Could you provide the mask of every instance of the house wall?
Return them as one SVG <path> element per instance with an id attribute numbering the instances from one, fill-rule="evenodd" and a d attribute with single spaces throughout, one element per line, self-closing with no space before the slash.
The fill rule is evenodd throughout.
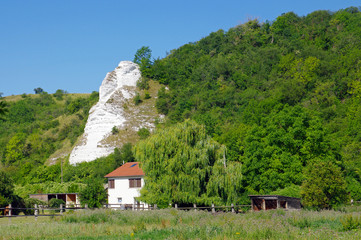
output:
<path id="1" fill-rule="evenodd" d="M 108 204 L 133 204 L 135 203 L 134 198 L 140 196 L 140 189 L 142 188 L 129 188 L 129 178 L 109 178 L 108 180 L 114 179 L 114 188 L 108 188 Z M 143 188 L 144 184 L 144 181 L 143 177 L 130 177 L 133 178 L 141 178 L 141 185 Z M 118 198 L 122 198 L 122 202 L 120 203 L 118 202 Z"/>
<path id="2" fill-rule="evenodd" d="M 37 199 L 43 201 L 47 203 L 48 201 L 48 195 L 46 194 L 30 194 L 29 197 L 32 198 Z"/>

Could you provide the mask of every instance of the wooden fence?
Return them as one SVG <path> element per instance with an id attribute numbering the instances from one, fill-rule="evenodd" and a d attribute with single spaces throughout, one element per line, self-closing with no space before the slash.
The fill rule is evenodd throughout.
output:
<path id="1" fill-rule="evenodd" d="M 4 208 L 0 208 L 0 210 L 3 214 L 4 215 L 0 215 L 0 218 L 7 217 L 23 217 L 34 216 L 36 220 L 38 218 L 36 217 L 45 216 L 62 216 L 65 211 L 68 210 L 77 210 L 86 209 L 87 207 L 88 206 L 82 207 L 76 207 L 78 206 L 72 207 L 66 207 L 62 204 L 61 203 L 60 208 L 50 208 L 46 206 L 43 206 L 35 204 L 33 208 L 22 208 L 12 207 L 10 203 L 10 205 Z M 25 215 L 15 215 L 14 216 L 13 211 L 18 211 L 22 212 L 29 211 L 34 211 L 34 214 L 29 215 L 23 214 Z"/>
<path id="2" fill-rule="evenodd" d="M 72 211 L 85 210 L 89 209 L 86 204 L 83 208 L 79 205 L 75 205 L 74 207 L 65 207 L 62 203 L 59 208 L 51 208 L 35 204 L 33 208 L 16 208 L 11 206 L 11 203 L 9 206 L 4 208 L 0 208 L 0 210 L 4 214 L 0 215 L 0 219 L 5 217 L 9 218 L 16 217 L 23 217 L 34 216 L 36 220 L 37 217 L 46 216 L 62 216 L 64 212 L 68 211 Z M 208 211 L 213 213 L 220 212 L 226 212 L 239 213 L 244 212 L 251 209 L 251 205 L 237 205 L 231 204 L 231 206 L 214 206 L 214 204 L 211 206 L 205 206 L 197 207 L 195 203 L 192 207 L 179 207 L 176 203 L 172 209 L 187 211 Z M 145 204 L 104 204 L 102 208 L 108 208 L 118 210 L 134 210 L 132 211 L 156 210 L 158 209 L 156 204 L 153 206 L 149 205 L 145 207 Z M 26 211 L 33 210 L 35 214 L 27 215 L 14 215 L 13 212 L 14 210 L 18 211 L 19 210 L 23 212 Z"/>

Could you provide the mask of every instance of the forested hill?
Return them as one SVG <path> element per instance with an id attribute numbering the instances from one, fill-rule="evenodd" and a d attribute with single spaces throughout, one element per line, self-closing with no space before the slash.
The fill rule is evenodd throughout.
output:
<path id="1" fill-rule="evenodd" d="M 157 91 L 151 91 L 154 80 L 167 86 L 159 89 L 156 104 L 158 112 L 167 116 L 156 121 L 157 129 L 152 133 L 147 129 L 139 129 L 137 138 L 129 142 L 109 156 L 74 166 L 67 163 L 69 151 L 83 131 L 90 107 L 99 100 L 97 92 L 83 96 L 68 94 L 60 89 L 54 94 L 43 93 L 32 96 L 24 94 L 16 101 L 0 99 L 0 175 L 7 171 L 16 185 L 14 194 L 24 197 L 33 192 L 76 192 L 84 188 L 84 183 L 105 182 L 104 176 L 126 161 L 139 161 L 146 176 L 146 183 L 142 190 L 140 200 L 163 207 L 173 203 L 188 205 L 195 203 L 202 205 L 233 203 L 248 203 L 248 194 L 278 194 L 303 198 L 303 204 L 327 209 L 352 199 L 361 201 L 361 13 L 359 8 L 352 7 L 338 12 L 317 11 L 301 17 L 291 12 L 279 16 L 275 21 L 262 23 L 252 20 L 226 31 L 220 30 L 196 42 L 187 44 L 170 52 L 167 57 L 151 61 L 150 49 L 146 47 L 139 49 L 135 55 L 134 61 L 140 65 L 143 78 L 137 84 L 139 92 L 132 104 L 141 106 L 155 98 Z M 51 166 L 47 160 L 53 158 L 59 159 Z M 11 202 L 2 201 L 0 188 L 0 206 Z M 111 134 L 121 134 L 115 127 Z"/>
<path id="2" fill-rule="evenodd" d="M 181 122 L 188 118 L 206 126 L 206 131 L 216 140 L 227 147 L 227 159 L 242 164 L 242 184 L 244 197 L 250 193 L 270 193 L 276 190 L 298 188 L 307 178 L 307 172 L 320 166 L 325 162 L 342 173 L 343 180 L 347 181 L 347 190 L 353 199 L 361 200 L 361 174 L 360 144 L 361 133 L 361 14 L 358 8 L 353 7 L 336 12 L 317 11 L 301 17 L 291 12 L 281 15 L 273 22 L 261 23 L 254 19 L 227 31 L 219 30 L 196 42 L 187 44 L 173 51 L 165 58 L 156 60 L 151 64 L 142 68 L 143 75 L 168 85 L 169 91 L 164 88 L 158 93 L 157 110 L 168 117 L 170 123 Z"/>

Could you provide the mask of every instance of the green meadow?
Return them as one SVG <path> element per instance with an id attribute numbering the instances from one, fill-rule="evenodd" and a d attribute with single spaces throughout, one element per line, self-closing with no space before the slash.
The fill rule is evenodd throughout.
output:
<path id="1" fill-rule="evenodd" d="M 361 207 L 345 207 L 337 211 L 333 210 L 314 211 L 308 210 L 294 211 L 274 210 L 262 212 L 250 212 L 237 214 L 220 212 L 215 214 L 201 211 L 182 211 L 170 209 L 151 211 L 118 211 L 107 209 L 91 210 L 66 213 L 61 217 L 38 217 L 37 221 L 34 217 L 0 218 L 0 239 L 361 239 Z"/>

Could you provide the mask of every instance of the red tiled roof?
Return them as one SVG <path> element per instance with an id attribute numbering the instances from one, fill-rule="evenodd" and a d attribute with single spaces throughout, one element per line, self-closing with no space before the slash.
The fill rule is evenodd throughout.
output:
<path id="1" fill-rule="evenodd" d="M 133 176 L 144 176 L 144 172 L 139 168 L 139 162 L 130 162 L 126 163 L 105 176 L 106 177 L 116 177 Z"/>

